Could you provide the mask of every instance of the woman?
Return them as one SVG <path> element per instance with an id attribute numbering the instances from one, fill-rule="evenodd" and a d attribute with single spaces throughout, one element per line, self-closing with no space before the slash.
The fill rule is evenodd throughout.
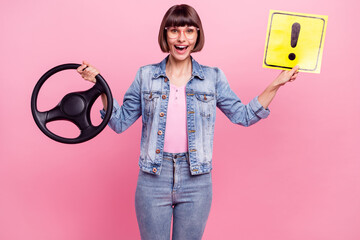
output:
<path id="1" fill-rule="evenodd" d="M 134 81 L 125 94 L 122 107 L 115 100 L 109 125 L 115 132 L 120 133 L 124 131 L 142 115 L 142 126 L 141 149 L 139 163 L 140 168 L 135 198 L 135 205 L 137 218 L 142 239 L 170 239 L 171 220 L 173 216 L 173 230 L 172 239 L 180 240 L 201 239 L 203 234 L 210 209 L 212 197 L 212 184 L 211 179 L 213 138 L 216 106 L 233 122 L 244 126 L 249 126 L 268 116 L 269 112 L 268 107 L 280 86 L 296 79 L 298 67 L 294 67 L 291 71 L 284 71 L 258 96 L 245 106 L 230 88 L 225 76 L 220 69 L 200 65 L 191 57 L 191 53 L 199 51 L 204 47 L 204 33 L 200 19 L 196 11 L 188 5 L 175 5 L 167 11 L 161 24 L 158 39 L 161 50 L 170 54 L 162 62 L 142 67 L 138 71 Z M 78 69 L 83 78 L 94 82 L 99 71 L 85 61 Z M 104 108 L 101 112 L 103 117 L 107 109 L 106 97 L 102 96 Z"/>

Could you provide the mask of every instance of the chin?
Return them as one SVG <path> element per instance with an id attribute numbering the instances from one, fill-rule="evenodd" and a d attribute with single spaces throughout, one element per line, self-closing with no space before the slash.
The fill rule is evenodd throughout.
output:
<path id="1" fill-rule="evenodd" d="M 178 54 L 173 52 L 169 54 L 176 60 L 179 61 L 183 61 L 189 58 L 191 53 L 192 52 L 190 52 L 183 54 Z"/>
<path id="2" fill-rule="evenodd" d="M 178 61 L 183 61 L 189 58 L 190 57 L 190 53 L 189 55 L 183 56 L 174 56 L 173 54 L 173 58 Z"/>

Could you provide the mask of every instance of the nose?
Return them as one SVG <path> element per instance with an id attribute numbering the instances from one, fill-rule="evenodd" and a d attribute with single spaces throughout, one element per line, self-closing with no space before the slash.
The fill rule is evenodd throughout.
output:
<path id="1" fill-rule="evenodd" d="M 180 31 L 180 34 L 178 36 L 178 41 L 183 42 L 187 39 L 186 38 L 184 31 Z"/>

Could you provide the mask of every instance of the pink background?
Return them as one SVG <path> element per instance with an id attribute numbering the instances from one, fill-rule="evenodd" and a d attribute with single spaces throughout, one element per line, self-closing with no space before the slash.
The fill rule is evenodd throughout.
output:
<path id="1" fill-rule="evenodd" d="M 281 0 L 266 1 L 202 0 L 194 2 L 184 1 L 195 7 L 202 18 L 206 37 L 206 45 L 202 52 L 193 54 L 194 58 L 204 65 L 217 66 L 224 70 L 233 89 L 246 103 L 261 92 L 278 74 L 280 70 L 264 69 L 262 63 L 269 9 L 325 15 L 329 17 L 321 74 L 300 73 L 297 81 L 282 88 L 270 107 L 271 111 L 269 118 L 248 129 L 234 125 L 219 111 L 215 131 L 213 169 L 214 195 L 212 208 L 204 236 L 206 240 L 228 239 L 261 240 L 360 240 L 360 129 L 359 125 L 360 115 L 358 59 L 360 54 L 358 43 L 360 36 L 358 29 L 360 7 L 357 0 L 330 1 L 326 0 L 303 0 L 298 2 Z M 108 128 L 95 138 L 83 144 L 73 145 L 60 144 L 46 137 L 37 127 L 31 116 L 30 99 L 33 88 L 41 75 L 51 68 L 60 64 L 88 60 L 98 68 L 109 84 L 115 97 L 120 101 L 140 66 L 161 61 L 166 55 L 161 52 L 157 43 L 157 33 L 162 18 L 167 9 L 178 2 L 166 0 L 147 1 L 103 1 L 45 0 L 31 1 L 1 1 L 0 16 L 0 101 L 1 107 L 0 132 L 0 240 L 57 240 L 140 239 L 134 209 L 134 194 L 137 180 L 141 121 L 137 122 L 123 134 L 118 135 Z M 39 109 L 47 110 L 56 105 L 65 93 L 91 87 L 73 71 L 66 71 L 44 85 L 39 100 Z M 73 136 L 76 131 L 72 125 L 60 123 L 52 128 L 68 136 Z M 99 122 L 98 111 L 101 106 L 98 102 L 92 116 Z"/>

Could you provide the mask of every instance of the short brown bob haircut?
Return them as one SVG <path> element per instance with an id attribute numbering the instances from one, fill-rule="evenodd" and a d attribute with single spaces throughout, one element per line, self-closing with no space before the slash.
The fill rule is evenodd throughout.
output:
<path id="1" fill-rule="evenodd" d="M 194 8 L 190 6 L 185 4 L 175 5 L 168 10 L 164 16 L 162 21 L 160 27 L 158 38 L 158 40 L 160 47 L 163 52 L 169 52 L 170 50 L 167 41 L 167 36 L 165 27 L 172 27 L 193 26 L 199 28 L 198 32 L 197 41 L 194 48 L 192 52 L 196 52 L 201 51 L 203 47 L 205 42 L 205 38 L 203 29 L 201 21 L 199 16 Z"/>

